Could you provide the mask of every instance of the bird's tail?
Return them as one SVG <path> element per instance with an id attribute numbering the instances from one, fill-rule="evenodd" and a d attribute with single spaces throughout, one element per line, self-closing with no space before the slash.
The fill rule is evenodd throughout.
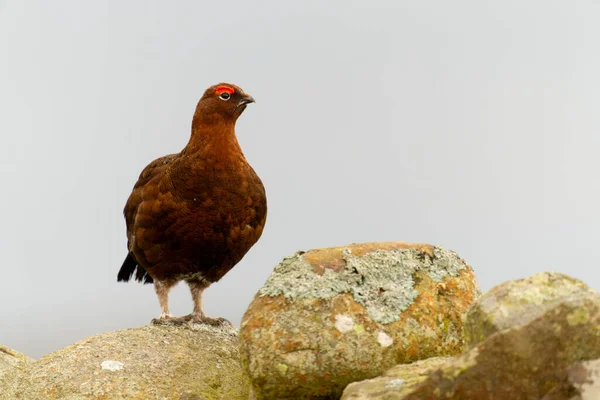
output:
<path id="1" fill-rule="evenodd" d="M 126 257 L 118 273 L 117 278 L 117 282 L 128 282 L 132 277 L 135 271 L 136 276 L 135 279 L 140 282 L 147 283 L 152 283 L 153 279 L 141 265 L 139 265 L 132 252 L 129 252 Z"/>

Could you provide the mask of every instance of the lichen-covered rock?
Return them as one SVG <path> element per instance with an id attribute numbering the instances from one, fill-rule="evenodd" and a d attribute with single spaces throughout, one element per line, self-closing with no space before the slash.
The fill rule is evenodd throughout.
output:
<path id="1" fill-rule="evenodd" d="M 0 346 L 0 399 L 3 398 L 2 394 L 8 392 L 9 388 L 14 388 L 18 381 L 24 374 L 26 367 L 33 363 L 32 359 L 20 353 L 1 345 Z"/>
<path id="2" fill-rule="evenodd" d="M 338 398 L 348 383 L 376 376 L 394 365 L 437 356 L 458 354 L 463 350 L 462 317 L 479 292 L 472 270 L 456 253 L 434 246 L 394 242 L 357 244 L 298 253 L 282 261 L 256 296 L 243 317 L 240 335 L 243 361 L 252 379 L 259 398 L 274 399 Z"/>
<path id="3" fill-rule="evenodd" d="M 505 399 L 518 400 L 532 399 L 561 400 L 576 399 L 577 392 L 592 394 L 598 385 L 589 379 L 597 373 L 597 364 L 583 364 L 589 373 L 581 376 L 580 362 L 600 358 L 600 295 L 596 293 L 578 293 L 566 298 L 539 317 L 524 325 L 513 327 L 493 334 L 462 355 L 445 364 L 412 390 L 410 394 L 392 398 L 412 400 L 457 398 L 466 400 Z"/>
<path id="4" fill-rule="evenodd" d="M 467 314 L 465 325 L 465 337 L 469 345 L 481 342 L 491 335 L 501 330 L 526 324 L 551 309 L 567 297 L 577 294 L 590 294 L 595 292 L 582 282 L 563 274 L 547 272 L 534 275 L 528 278 L 506 282 L 491 289 L 474 302 Z"/>
<path id="5" fill-rule="evenodd" d="M 21 379 L 18 385 L 0 395 L 0 399 L 63 399 L 67 400 L 94 399 L 167 399 L 189 400 L 214 399 L 232 400 L 252 398 L 250 381 L 243 371 L 239 358 L 237 329 L 231 328 L 216 328 L 205 326 L 189 327 L 149 326 L 92 336 L 75 344 L 41 358 L 26 370 L 27 376 Z"/>
<path id="6" fill-rule="evenodd" d="M 438 369 L 451 359 L 450 357 L 433 357 L 428 359 L 407 364 L 400 364 L 392 368 L 379 377 L 349 384 L 344 391 L 341 400 L 386 400 L 398 398 L 410 393 L 412 389 L 423 381 L 434 371 Z"/>

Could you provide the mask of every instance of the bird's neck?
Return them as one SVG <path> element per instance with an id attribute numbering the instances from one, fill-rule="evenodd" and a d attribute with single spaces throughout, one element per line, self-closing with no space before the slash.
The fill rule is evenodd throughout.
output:
<path id="1" fill-rule="evenodd" d="M 235 132 L 235 122 L 229 122 L 219 121 L 218 123 L 192 124 L 192 133 L 189 141 L 184 150 L 185 153 L 190 155 L 195 154 L 202 156 L 211 156 L 222 159 L 242 154 L 241 148 L 237 139 Z"/>

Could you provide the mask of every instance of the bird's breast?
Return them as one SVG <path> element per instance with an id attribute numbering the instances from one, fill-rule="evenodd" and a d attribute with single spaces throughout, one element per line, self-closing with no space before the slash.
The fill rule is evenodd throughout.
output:
<path id="1" fill-rule="evenodd" d="M 173 174 L 171 178 L 171 186 L 172 196 L 188 211 L 185 215 L 189 225 L 200 224 L 206 229 L 223 233 L 245 229 L 247 225 L 252 228 L 256 227 L 264 217 L 266 210 L 266 197 L 264 187 L 260 179 L 251 167 L 245 162 L 223 164 L 206 160 L 201 163 L 195 163 L 177 173 Z"/>

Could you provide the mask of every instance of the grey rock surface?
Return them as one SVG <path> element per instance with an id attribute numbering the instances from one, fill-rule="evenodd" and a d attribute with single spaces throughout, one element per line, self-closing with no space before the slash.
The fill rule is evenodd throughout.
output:
<path id="1" fill-rule="evenodd" d="M 0 388 L 0 399 L 63 399 L 67 400 L 94 399 L 176 399 L 180 400 L 221 399 L 225 400 L 252 399 L 251 383 L 243 371 L 239 358 L 237 329 L 231 328 L 215 328 L 202 325 L 194 327 L 150 326 L 95 335 L 46 356 L 25 368 L 25 373 Z"/>

